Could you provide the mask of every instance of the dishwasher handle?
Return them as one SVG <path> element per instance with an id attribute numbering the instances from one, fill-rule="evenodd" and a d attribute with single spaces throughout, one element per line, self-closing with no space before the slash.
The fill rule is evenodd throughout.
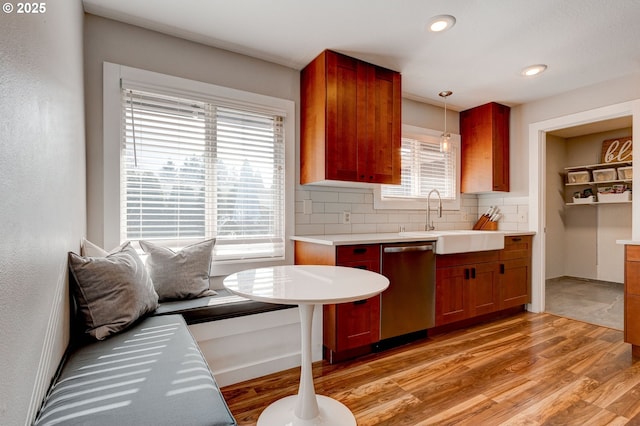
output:
<path id="1" fill-rule="evenodd" d="M 384 253 L 395 253 L 414 252 L 421 251 L 419 252 L 430 251 L 434 250 L 433 244 L 426 244 L 428 245 L 408 246 L 404 246 L 384 247 Z"/>

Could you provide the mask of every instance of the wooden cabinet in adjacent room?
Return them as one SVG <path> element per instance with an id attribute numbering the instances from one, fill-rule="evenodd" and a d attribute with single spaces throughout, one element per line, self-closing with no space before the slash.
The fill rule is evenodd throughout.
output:
<path id="1" fill-rule="evenodd" d="M 531 283 L 532 235 L 525 235 L 523 236 L 505 236 L 505 247 L 500 253 L 500 269 L 498 291 L 499 289 L 500 309 L 504 309 L 526 304 L 531 302 Z"/>
<path id="2" fill-rule="evenodd" d="M 632 353 L 634 357 L 640 357 L 640 321 L 637 320 L 640 316 L 640 245 L 625 245 L 625 252 L 624 291 L 624 340 L 632 345 Z"/>
<path id="3" fill-rule="evenodd" d="M 500 251 L 488 251 L 443 255 L 437 255 L 436 260 L 436 314 L 435 318 L 436 326 L 439 326 L 497 311 L 499 307 L 498 279 Z"/>
<path id="4" fill-rule="evenodd" d="M 331 363 L 361 355 L 371 352 L 373 344 L 380 340 L 380 294 L 370 298 L 348 303 L 323 305 L 323 357 Z M 314 264 L 343 266 L 360 268 L 380 273 L 380 244 L 372 244 L 333 246 L 295 241 L 295 264 Z"/>
<path id="5" fill-rule="evenodd" d="M 301 141 L 300 174 L 301 184 L 329 182 L 358 182 L 392 184 L 399 184 L 401 170 L 400 155 L 401 133 L 401 78 L 400 73 L 328 50 L 327 49 L 301 71 Z"/>
<path id="6" fill-rule="evenodd" d="M 461 149 L 461 193 L 474 193 L 498 191 L 509 192 L 509 133 L 510 107 L 492 102 L 468 110 L 462 111 L 460 115 Z"/>

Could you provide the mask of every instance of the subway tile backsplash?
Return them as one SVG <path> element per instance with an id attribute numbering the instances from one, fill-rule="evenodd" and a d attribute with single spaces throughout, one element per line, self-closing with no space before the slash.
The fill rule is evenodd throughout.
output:
<path id="1" fill-rule="evenodd" d="M 352 234 L 361 233 L 377 233 L 398 232 L 402 229 L 409 231 L 423 230 L 426 222 L 426 210 L 404 210 L 374 209 L 373 190 L 368 188 L 342 188 L 311 186 L 298 186 L 296 193 L 295 215 L 296 219 L 296 235 Z M 499 230 L 516 231 L 528 231 L 528 199 L 524 197 L 487 197 L 463 194 L 461 209 L 457 211 L 443 211 L 443 218 L 438 218 L 434 209 L 431 215 L 437 230 L 470 229 L 481 214 L 485 212 L 489 206 L 497 205 L 504 216 L 499 222 Z M 348 223 L 347 223 L 344 212 L 348 212 Z"/>

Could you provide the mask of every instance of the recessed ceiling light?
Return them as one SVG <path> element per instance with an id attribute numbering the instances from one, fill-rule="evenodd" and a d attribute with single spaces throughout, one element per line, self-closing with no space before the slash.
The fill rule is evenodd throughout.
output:
<path id="1" fill-rule="evenodd" d="M 455 25 L 456 21 L 455 17 L 451 15 L 440 15 L 430 18 L 428 26 L 429 30 L 433 32 L 441 32 L 451 28 Z"/>
<path id="2" fill-rule="evenodd" d="M 522 72 L 522 75 L 527 77 L 531 77 L 539 74 L 543 72 L 547 69 L 547 65 L 543 64 L 536 64 L 538 65 L 533 65 L 525 68 Z"/>

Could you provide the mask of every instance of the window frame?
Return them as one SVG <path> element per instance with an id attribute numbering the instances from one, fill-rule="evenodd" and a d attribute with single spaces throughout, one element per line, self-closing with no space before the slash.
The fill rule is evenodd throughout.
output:
<path id="1" fill-rule="evenodd" d="M 382 198 L 382 185 L 378 185 L 374 187 L 374 209 L 421 210 L 427 209 L 427 202 L 426 198 L 408 198 L 404 199 L 398 198 Z M 459 211 L 461 208 L 460 175 L 461 165 L 461 150 L 460 135 L 451 133 L 450 144 L 456 148 L 456 200 L 443 200 L 443 209 L 450 211 Z M 443 132 L 421 127 L 403 124 L 402 127 L 402 138 L 426 138 L 438 140 Z"/>
<path id="2" fill-rule="evenodd" d="M 282 115 L 284 119 L 285 144 L 284 225 L 284 258 L 244 259 L 212 262 L 211 276 L 225 275 L 253 266 L 267 266 L 293 262 L 293 245 L 290 238 L 294 231 L 295 149 L 295 105 L 294 101 L 244 91 L 111 63 L 104 62 L 103 67 L 103 230 L 103 243 L 106 248 L 120 245 L 120 185 L 121 89 L 122 81 L 126 81 L 126 87 L 180 97 L 187 97 L 206 102 L 220 102 L 229 106 Z"/>

